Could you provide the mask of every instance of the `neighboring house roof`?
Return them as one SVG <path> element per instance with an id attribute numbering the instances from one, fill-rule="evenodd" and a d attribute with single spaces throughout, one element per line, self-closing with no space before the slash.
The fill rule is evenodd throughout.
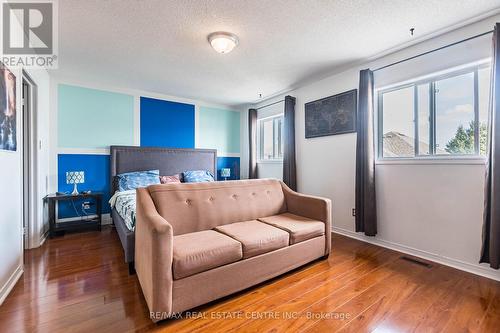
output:
<path id="1" fill-rule="evenodd" d="M 398 132 L 393 131 L 383 134 L 383 157 L 414 157 L 414 138 L 410 137 Z M 419 144 L 419 150 L 424 152 L 429 150 L 429 146 L 427 143 L 420 141 Z M 436 154 L 449 154 L 444 150 L 436 147 Z"/>

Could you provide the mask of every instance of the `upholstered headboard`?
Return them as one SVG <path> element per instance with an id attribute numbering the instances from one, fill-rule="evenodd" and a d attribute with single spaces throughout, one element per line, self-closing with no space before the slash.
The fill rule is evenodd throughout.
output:
<path id="1" fill-rule="evenodd" d="M 188 170 L 208 170 L 217 178 L 217 150 L 213 149 L 183 149 L 142 147 L 132 146 L 110 146 L 111 157 L 110 164 L 110 170 L 112 193 L 116 192 L 116 186 L 114 178 L 117 174 L 128 172 L 151 170 L 159 170 L 161 175 L 172 175 L 181 173 Z"/>

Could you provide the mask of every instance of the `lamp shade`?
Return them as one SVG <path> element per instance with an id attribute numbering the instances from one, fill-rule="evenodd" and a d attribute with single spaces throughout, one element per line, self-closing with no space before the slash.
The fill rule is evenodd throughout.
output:
<path id="1" fill-rule="evenodd" d="M 231 169 L 229 168 L 222 168 L 221 171 L 221 177 L 230 177 L 231 171 Z"/>
<path id="2" fill-rule="evenodd" d="M 85 176 L 84 171 L 68 171 L 70 172 L 66 172 L 66 183 L 69 184 L 79 184 L 84 183 L 85 180 Z"/>

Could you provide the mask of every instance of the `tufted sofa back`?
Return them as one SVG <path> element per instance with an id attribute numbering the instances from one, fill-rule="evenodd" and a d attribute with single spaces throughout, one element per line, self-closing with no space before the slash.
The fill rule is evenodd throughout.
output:
<path id="1" fill-rule="evenodd" d="M 259 179 L 253 180 L 218 182 L 154 185 L 147 187 L 159 214 L 172 225 L 174 236 L 204 230 L 208 230 L 220 225 L 250 220 L 286 212 L 286 202 L 280 181 L 273 179 Z"/>

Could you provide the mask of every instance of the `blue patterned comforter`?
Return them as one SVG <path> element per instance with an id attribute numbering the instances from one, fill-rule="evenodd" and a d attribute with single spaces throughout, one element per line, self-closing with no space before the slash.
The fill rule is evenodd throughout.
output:
<path id="1" fill-rule="evenodd" d="M 111 208 L 115 208 L 118 213 L 123 219 L 127 227 L 130 231 L 134 231 L 135 227 L 136 217 L 136 190 L 118 191 L 113 195 L 109 201 Z"/>

